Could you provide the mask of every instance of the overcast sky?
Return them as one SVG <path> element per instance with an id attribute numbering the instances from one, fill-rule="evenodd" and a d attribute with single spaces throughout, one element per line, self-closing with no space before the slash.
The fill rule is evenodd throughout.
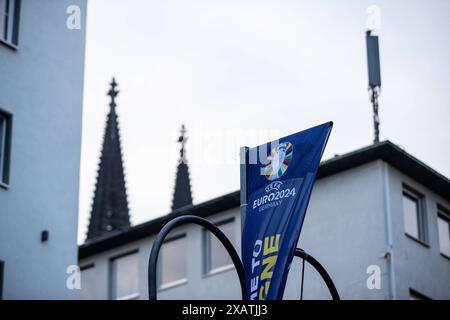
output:
<path id="1" fill-rule="evenodd" d="M 450 118 L 450 0 L 353 1 L 217 0 L 90 0 L 88 6 L 79 218 L 79 242 L 84 241 L 93 194 L 109 100 L 106 94 L 112 76 L 116 77 L 120 92 L 117 100 L 129 204 L 132 223 L 137 224 L 165 214 L 170 211 L 179 146 L 176 142 L 181 124 L 185 122 L 188 132 L 187 154 L 195 204 L 239 189 L 239 147 L 243 145 L 253 146 L 330 120 L 334 121 L 334 128 L 324 155 L 325 159 L 371 144 L 373 139 L 372 113 L 367 91 L 367 74 L 365 36 L 368 6 L 375 4 L 381 9 L 380 48 L 383 87 L 380 99 L 381 140 L 389 139 L 444 175 L 450 176 L 450 131 L 448 127 Z"/>

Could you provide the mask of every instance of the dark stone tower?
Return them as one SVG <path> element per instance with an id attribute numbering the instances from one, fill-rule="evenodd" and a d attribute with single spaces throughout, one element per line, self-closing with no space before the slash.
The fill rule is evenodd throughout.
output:
<path id="1" fill-rule="evenodd" d="M 130 226 L 129 212 L 125 182 L 123 167 L 119 128 L 118 123 L 118 116 L 116 112 L 116 106 L 115 99 L 119 92 L 116 89 L 117 84 L 113 78 L 108 94 L 111 98 L 110 109 L 107 119 L 100 160 L 95 191 L 87 236 L 87 241 L 110 232 L 124 230 Z"/>
<path id="2" fill-rule="evenodd" d="M 172 210 L 175 210 L 184 206 L 191 205 L 192 203 L 192 198 L 189 171 L 185 154 L 185 144 L 187 140 L 186 134 L 186 130 L 184 125 L 182 125 L 181 134 L 178 141 L 181 145 L 180 152 L 180 159 L 177 168 L 173 200 L 172 203 Z"/>

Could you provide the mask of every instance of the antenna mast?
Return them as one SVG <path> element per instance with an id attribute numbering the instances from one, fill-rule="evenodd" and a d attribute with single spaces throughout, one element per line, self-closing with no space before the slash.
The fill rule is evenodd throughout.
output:
<path id="1" fill-rule="evenodd" d="M 379 131 L 380 121 L 378 111 L 378 98 L 381 91 L 381 83 L 380 66 L 379 49 L 378 36 L 372 34 L 372 30 L 368 30 L 366 33 L 366 39 L 367 53 L 369 86 L 368 88 L 373 109 L 374 135 L 374 143 L 379 143 Z"/>

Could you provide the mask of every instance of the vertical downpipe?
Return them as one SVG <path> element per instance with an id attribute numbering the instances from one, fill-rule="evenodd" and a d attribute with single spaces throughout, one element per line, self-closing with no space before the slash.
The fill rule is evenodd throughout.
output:
<path id="1" fill-rule="evenodd" d="M 389 176 L 387 164 L 384 160 L 381 164 L 382 173 L 383 189 L 384 206 L 385 216 L 385 226 L 387 246 L 386 251 L 386 258 L 388 263 L 389 283 L 389 291 L 390 299 L 396 300 L 396 286 L 394 264 L 393 240 L 392 227 L 392 220 L 390 194 Z"/>

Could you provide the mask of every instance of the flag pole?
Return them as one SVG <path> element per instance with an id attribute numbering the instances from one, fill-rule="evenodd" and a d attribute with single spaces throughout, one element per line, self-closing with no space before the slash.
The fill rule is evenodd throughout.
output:
<path id="1" fill-rule="evenodd" d="M 246 165 L 248 161 L 248 154 L 249 148 L 245 146 L 240 148 L 240 202 L 241 224 L 241 232 L 243 231 L 245 219 L 247 202 L 247 167 Z"/>

